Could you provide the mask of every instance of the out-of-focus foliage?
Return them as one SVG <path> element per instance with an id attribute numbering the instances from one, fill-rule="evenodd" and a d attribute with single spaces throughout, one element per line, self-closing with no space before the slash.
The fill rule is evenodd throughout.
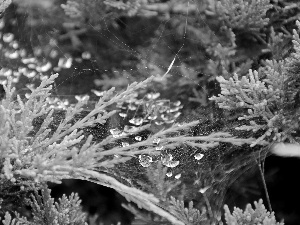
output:
<path id="1" fill-rule="evenodd" d="M 11 4 L 11 0 L 1 0 L 0 3 L 0 15 L 4 12 L 7 7 Z"/>

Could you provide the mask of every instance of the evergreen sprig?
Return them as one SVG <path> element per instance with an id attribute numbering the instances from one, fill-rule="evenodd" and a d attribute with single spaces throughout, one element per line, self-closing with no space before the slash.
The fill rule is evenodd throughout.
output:
<path id="1" fill-rule="evenodd" d="M 72 193 L 69 197 L 63 196 L 58 202 L 54 202 L 54 200 L 50 195 L 51 191 L 44 185 L 41 190 L 41 194 L 40 195 L 36 189 L 35 191 L 35 195 L 31 195 L 31 200 L 28 200 L 28 204 L 32 207 L 32 220 L 29 220 L 25 217 L 20 216 L 18 213 L 15 213 L 16 218 L 12 219 L 11 215 L 7 212 L 3 221 L 4 225 L 44 225 L 87 225 L 86 220 L 86 214 L 82 212 L 80 204 L 81 202 L 77 194 Z"/>
<path id="2" fill-rule="evenodd" d="M 170 199 L 169 211 L 184 223 L 184 224 L 189 225 L 207 224 L 208 220 L 207 215 L 205 208 L 200 212 L 198 209 L 194 208 L 192 200 L 188 205 L 188 208 L 185 207 L 183 201 L 177 200 L 173 197 L 170 198 Z"/>
<path id="3" fill-rule="evenodd" d="M 225 219 L 227 223 L 227 225 L 245 225 L 243 224 L 252 225 L 282 225 L 285 223 L 277 222 L 275 217 L 274 212 L 271 213 L 267 211 L 263 203 L 262 199 L 261 198 L 258 202 L 254 202 L 254 204 L 255 208 L 253 209 L 250 203 L 247 205 L 245 211 L 239 208 L 235 207 L 232 213 L 230 211 L 227 205 L 224 206 L 225 214 Z"/>
<path id="4" fill-rule="evenodd" d="M 297 142 L 299 138 L 295 134 L 298 128 L 299 114 L 299 77 L 300 41 L 298 33 L 300 29 L 300 22 L 296 21 L 298 31 L 294 30 L 293 41 L 294 51 L 290 56 L 283 60 L 266 60 L 265 65 L 257 70 L 249 70 L 248 76 L 239 77 L 235 73 L 232 78 L 226 79 L 222 76 L 217 77 L 217 80 L 220 84 L 222 93 L 209 99 L 216 101 L 220 107 L 228 110 L 245 109 L 245 114 L 238 119 L 249 121 L 249 125 L 243 125 L 235 128 L 237 129 L 256 132 L 261 131 L 265 132 L 250 145 L 253 146 L 264 140 L 272 142 L 273 141 L 280 142 L 282 141 Z"/>
<path id="5" fill-rule="evenodd" d="M 221 0 L 216 4 L 217 11 L 220 16 L 224 21 L 227 26 L 233 29 L 245 31 L 257 32 L 268 24 L 269 20 L 266 16 L 266 12 L 273 7 L 269 0 Z"/>

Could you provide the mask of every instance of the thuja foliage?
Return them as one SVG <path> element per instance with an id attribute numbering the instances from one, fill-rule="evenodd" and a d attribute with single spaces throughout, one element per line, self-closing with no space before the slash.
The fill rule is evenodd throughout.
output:
<path id="1" fill-rule="evenodd" d="M 11 85 L 11 77 L 4 88 L 6 93 L 5 98 L 1 101 L 0 112 L 0 134 L 0 146 L 2 166 L 1 183 L 10 182 L 14 185 L 26 185 L 26 181 L 35 184 L 50 182 L 60 183 L 64 179 L 79 179 L 86 180 L 113 188 L 131 201 L 136 202 L 138 206 L 154 212 L 176 224 L 182 224 L 180 219 L 158 207 L 160 200 L 150 194 L 145 193 L 133 187 L 126 186 L 112 177 L 101 172 L 113 167 L 117 164 L 126 162 L 134 156 L 144 154 L 157 154 L 161 153 L 155 147 L 155 139 L 159 139 L 165 148 L 173 149 L 183 144 L 203 148 L 212 147 L 223 141 L 239 145 L 253 142 L 255 139 L 241 139 L 233 137 L 226 133 L 214 133 L 207 136 L 200 136 L 196 137 L 186 135 L 184 131 L 196 125 L 197 121 L 179 124 L 173 124 L 170 128 L 159 131 L 143 141 L 121 147 L 117 145 L 109 148 L 112 144 L 119 140 L 149 127 L 145 125 L 128 132 L 114 133 L 98 143 L 93 142 L 93 135 L 85 136 L 82 129 L 97 124 L 104 124 L 116 111 L 109 108 L 113 104 L 120 103 L 131 97 L 132 93 L 138 89 L 146 87 L 151 81 L 151 77 L 142 82 L 131 84 L 125 91 L 114 95 L 114 89 L 107 90 L 96 104 L 94 109 L 89 112 L 85 117 L 73 123 L 70 122 L 76 114 L 80 113 L 87 102 L 88 97 L 82 99 L 73 107 L 67 107 L 65 117 L 53 133 L 49 127 L 53 119 L 54 109 L 47 107 L 47 99 L 50 95 L 53 81 L 58 75 L 56 74 L 42 81 L 39 87 L 33 89 L 24 101 L 18 94 L 14 99 L 14 89 Z M 33 125 L 34 119 L 45 116 L 41 125 L 37 130 Z"/>
<path id="2" fill-rule="evenodd" d="M 83 132 L 84 128 L 106 123 L 117 112 L 112 108 L 116 104 L 121 104 L 132 97 L 138 89 L 147 87 L 154 78 L 152 77 L 142 82 L 130 84 L 125 91 L 115 94 L 113 89 L 106 91 L 88 114 L 74 123 L 73 117 L 83 111 L 83 106 L 87 104 L 88 98 L 83 98 L 74 106 L 67 108 L 65 115 L 54 130 L 50 128 L 53 121 L 54 110 L 48 107 L 47 102 L 54 80 L 59 75 L 53 75 L 49 78 L 44 79 L 39 87 L 31 89 L 31 94 L 25 99 L 15 95 L 11 83 L 11 77 L 5 87 L 6 97 L 1 101 L 0 112 L 1 189 L 10 195 L 8 186 L 18 190 L 14 194 L 41 188 L 41 197 L 37 193 L 30 200 L 34 219 L 27 219 L 16 214 L 16 219 L 12 219 L 7 212 L 4 223 L 9 224 L 25 223 L 32 224 L 43 224 L 45 220 L 52 224 L 84 224 L 85 217 L 78 206 L 78 198 L 73 195 L 68 199 L 65 197 L 56 204 L 50 197 L 50 192 L 44 184 L 48 181 L 58 183 L 65 179 L 77 179 L 86 180 L 112 188 L 139 206 L 160 216 L 157 222 L 169 221 L 175 224 L 210 224 L 214 214 L 208 207 L 202 210 L 196 209 L 192 202 L 186 207 L 181 199 L 168 198 L 172 188 L 178 187 L 178 183 L 165 180 L 166 170 L 159 164 L 157 168 L 146 169 L 152 183 L 148 186 L 147 193 L 138 189 L 134 185 L 126 186 L 106 172 L 120 164 L 127 162 L 137 155 L 142 162 L 150 158 L 142 154 L 160 155 L 160 151 L 156 147 L 155 140 L 159 139 L 164 148 L 173 150 L 182 145 L 203 149 L 216 147 L 221 142 L 227 142 L 235 145 L 248 144 L 253 147 L 281 141 L 298 142 L 297 131 L 298 127 L 299 85 L 298 71 L 299 47 L 300 43 L 298 32 L 294 31 L 293 40 L 295 52 L 284 60 L 278 59 L 266 61 L 263 67 L 245 74 L 240 63 L 244 63 L 247 69 L 252 62 L 243 58 L 229 58 L 237 53 L 236 34 L 245 32 L 253 35 L 265 44 L 262 30 L 267 26 L 269 21 L 265 13 L 272 7 L 269 1 L 258 0 L 248 1 L 232 1 L 222 0 L 213 8 L 213 1 L 209 1 L 211 11 L 205 11 L 205 16 L 212 16 L 222 22 L 231 42 L 228 47 L 224 47 L 209 38 L 201 40 L 213 49 L 213 54 L 221 59 L 219 65 L 210 64 L 211 79 L 218 75 L 217 80 L 221 85 L 221 94 L 210 99 L 217 102 L 220 108 L 240 113 L 239 118 L 243 123 L 235 129 L 252 132 L 249 139 L 236 138 L 226 132 L 213 133 L 203 136 L 192 136 L 186 131 L 197 125 L 197 121 L 182 124 L 176 123 L 164 130 L 159 130 L 142 141 L 121 147 L 116 143 L 127 137 L 149 128 L 148 124 L 123 133 L 112 129 L 111 135 L 98 142 Z M 81 23 L 98 24 L 99 13 L 113 20 L 117 12 L 122 12 L 121 16 L 145 15 L 167 15 L 174 13 L 191 15 L 198 8 L 193 5 L 186 11 L 186 4 L 179 1 L 169 1 L 174 4 L 165 4 L 159 1 L 89 1 L 79 0 L 67 2 L 61 6 L 67 16 Z M 260 201 L 254 211 L 247 207 L 244 214 L 237 210 L 231 215 L 225 207 L 227 224 L 277 224 L 273 215 L 266 212 Z M 271 51 L 275 51 L 283 37 L 273 34 L 269 43 Z M 185 24 L 187 31 L 201 37 L 199 29 L 180 20 L 179 24 Z M 33 121 L 41 117 L 43 121 L 40 127 L 35 127 Z M 226 71 L 219 73 L 212 66 L 219 67 Z M 141 212 L 130 208 L 136 215 Z M 230 68 L 237 73 L 232 76 Z M 76 213 L 67 213 L 74 209 Z M 168 19 L 168 15 L 161 18 Z M 151 191 L 157 194 L 152 196 Z M 289 7 L 284 7 L 287 12 Z M 99 25 L 96 29 L 102 29 Z"/>
<path id="3" fill-rule="evenodd" d="M 255 207 L 254 210 L 250 204 L 247 205 L 245 210 L 240 209 L 235 207 L 232 213 L 230 211 L 227 205 L 224 206 L 225 212 L 225 219 L 228 225 L 241 225 L 245 224 L 254 225 L 281 225 L 285 224 L 283 223 L 276 222 L 275 216 L 273 212 L 271 213 L 267 211 L 264 205 L 262 200 L 261 199 L 257 202 L 253 202 Z"/>
<path id="4" fill-rule="evenodd" d="M 232 78 L 226 79 L 222 76 L 216 77 L 221 86 L 221 94 L 210 99 L 216 101 L 220 107 L 228 110 L 245 109 L 244 114 L 237 119 L 248 121 L 250 123 L 235 128 L 241 130 L 245 130 L 254 132 L 261 131 L 265 132 L 250 146 L 253 146 L 260 141 L 263 140 L 279 142 L 283 141 L 298 142 L 297 129 L 298 129 L 299 113 L 298 106 L 299 102 L 298 97 L 298 92 L 299 82 L 298 73 L 300 49 L 300 41 L 298 32 L 300 29 L 300 22 L 296 21 L 298 29 L 293 31 L 293 37 L 294 51 L 288 58 L 281 60 L 267 60 L 265 66 L 261 67 L 257 70 L 249 70 L 249 75 L 240 77 L 236 73 Z"/>
<path id="5" fill-rule="evenodd" d="M 36 189 L 34 191 L 27 203 L 32 209 L 32 220 L 28 220 L 27 218 L 22 216 L 21 217 L 19 213 L 15 213 L 15 218 L 11 217 L 10 213 L 6 212 L 4 221 L 2 221 L 4 225 L 19 225 L 17 224 L 30 225 L 36 224 L 45 225 L 65 225 L 69 224 L 76 225 L 87 225 L 86 220 L 86 214 L 82 212 L 80 203 L 81 202 L 77 194 L 72 193 L 68 198 L 64 194 L 56 203 L 50 195 L 50 191 L 45 184 L 42 189 L 40 195 Z"/>

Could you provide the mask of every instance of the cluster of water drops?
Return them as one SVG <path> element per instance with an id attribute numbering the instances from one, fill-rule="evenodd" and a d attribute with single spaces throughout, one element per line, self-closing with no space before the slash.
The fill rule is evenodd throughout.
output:
<path id="1" fill-rule="evenodd" d="M 174 158 L 171 154 L 164 151 L 164 145 L 160 143 L 162 142 L 161 138 L 157 137 L 153 138 L 152 143 L 156 151 L 161 151 L 161 153 L 159 156 L 148 154 L 142 154 L 138 156 L 138 161 L 141 166 L 146 168 L 150 166 L 154 162 L 161 161 L 162 165 L 163 165 L 169 168 L 174 168 L 178 166 L 180 162 L 178 160 L 174 160 Z M 117 128 L 111 129 L 110 130 L 111 135 L 115 138 L 121 138 L 128 134 L 136 132 L 137 127 L 136 129 L 132 126 L 125 126 L 123 130 Z M 143 137 L 139 136 L 140 135 L 135 135 L 134 140 L 139 142 L 143 140 Z M 127 142 L 121 142 L 121 146 L 119 147 L 128 147 L 130 144 Z M 165 175 L 169 177 L 173 175 L 171 171 L 170 171 Z M 174 178 L 178 179 L 181 177 L 181 174 L 177 174 Z M 115 155 L 115 157 L 119 157 L 119 155 Z"/>
<path id="2" fill-rule="evenodd" d="M 149 93 L 142 99 L 138 99 L 138 93 L 134 93 L 129 99 L 124 102 L 118 104 L 117 106 L 120 110 L 119 115 L 120 117 L 128 119 L 132 125 L 139 126 L 146 123 L 153 122 L 157 125 L 161 125 L 174 123 L 175 120 L 182 114 L 178 111 L 183 108 L 180 101 L 172 102 L 166 99 L 158 99 L 161 93 Z"/>
<path id="3" fill-rule="evenodd" d="M 63 69 L 69 69 L 73 66 L 73 61 L 80 63 L 84 60 L 88 60 L 91 58 L 91 54 L 88 52 L 83 52 L 81 57 L 73 58 L 67 54 L 63 55 L 60 55 L 56 39 L 51 38 L 49 41 L 48 47 L 45 51 L 40 47 L 33 47 L 33 53 L 29 53 L 26 49 L 21 47 L 19 43 L 15 38 L 15 35 L 12 33 L 4 33 L 3 30 L 5 23 L 3 19 L 0 19 L 0 49 L 3 54 L 2 58 L 3 57 L 9 61 L 9 67 L 2 67 L 0 71 L 0 83 L 5 84 L 7 81 L 7 77 L 11 75 L 13 83 L 18 83 L 21 76 L 25 76 L 31 80 L 43 80 L 48 78 L 49 74 L 61 71 Z M 28 87 L 29 89 L 33 87 L 32 82 Z"/>

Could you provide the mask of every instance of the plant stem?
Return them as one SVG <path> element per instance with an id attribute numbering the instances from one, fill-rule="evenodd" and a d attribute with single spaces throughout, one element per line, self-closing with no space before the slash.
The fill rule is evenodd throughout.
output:
<path id="1" fill-rule="evenodd" d="M 262 179 L 264 189 L 268 205 L 269 211 L 272 212 L 272 208 L 268 192 L 266 183 L 265 181 L 264 174 L 262 166 L 260 162 L 258 162 L 258 165 L 259 169 Z"/>

